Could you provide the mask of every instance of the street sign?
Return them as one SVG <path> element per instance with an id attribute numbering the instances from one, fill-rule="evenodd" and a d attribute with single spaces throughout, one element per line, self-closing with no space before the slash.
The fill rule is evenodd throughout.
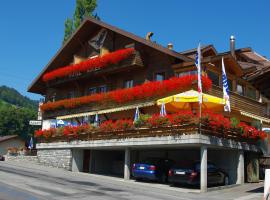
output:
<path id="1" fill-rule="evenodd" d="M 37 126 L 41 126 L 42 125 L 42 121 L 38 120 L 30 120 L 29 123 L 29 125 Z"/>

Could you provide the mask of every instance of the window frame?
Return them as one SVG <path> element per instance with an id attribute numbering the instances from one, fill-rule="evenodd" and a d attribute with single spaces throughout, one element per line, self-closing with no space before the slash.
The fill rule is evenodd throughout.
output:
<path id="1" fill-rule="evenodd" d="M 108 92 L 108 88 L 106 84 L 98 86 L 98 92 L 100 93 L 104 93 Z M 105 91 L 101 91 L 101 88 L 105 88 Z"/>
<path id="2" fill-rule="evenodd" d="M 126 88 L 130 88 L 134 87 L 134 79 L 127 79 L 129 80 L 124 80 L 123 87 Z M 128 85 L 126 84 L 129 83 Z M 133 84 L 130 84 L 131 83 Z M 126 87 L 127 86 L 129 87 Z"/>
<path id="3" fill-rule="evenodd" d="M 162 81 L 166 80 L 166 72 L 164 71 L 156 71 L 158 72 L 154 72 L 154 81 Z M 164 79 L 162 80 L 157 80 L 157 75 L 159 74 L 163 74 L 164 75 Z"/>

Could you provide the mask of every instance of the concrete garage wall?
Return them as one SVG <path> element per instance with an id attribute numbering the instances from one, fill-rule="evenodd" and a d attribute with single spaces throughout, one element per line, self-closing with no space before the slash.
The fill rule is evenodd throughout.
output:
<path id="1" fill-rule="evenodd" d="M 92 149 L 91 154 L 92 157 L 90 161 L 91 169 L 91 173 L 105 174 L 109 174 L 114 175 L 123 176 L 124 162 L 124 151 L 103 150 L 93 150 Z"/>
<path id="2" fill-rule="evenodd" d="M 81 149 L 72 149 L 72 171 L 75 172 L 82 172 L 83 170 L 83 150 Z"/>
<path id="3" fill-rule="evenodd" d="M 216 150 L 208 149 L 208 162 L 212 162 L 213 163 L 219 168 L 224 170 L 229 176 L 229 184 L 236 184 L 237 180 L 237 170 L 239 155 L 238 151 L 234 150 Z"/>
<path id="4" fill-rule="evenodd" d="M 69 170 L 73 169 L 72 168 L 72 153 L 71 149 L 39 149 L 37 152 L 38 161 L 43 164 L 47 166 L 55 167 L 59 168 L 63 168 Z"/>
<path id="5" fill-rule="evenodd" d="M 150 157 L 159 157 L 171 159 L 175 161 L 177 163 L 183 161 L 192 161 L 190 162 L 199 161 L 200 159 L 200 152 L 198 148 L 198 150 L 188 149 L 173 149 L 168 150 L 150 150 L 138 151 L 137 154 L 133 152 L 132 154 L 132 158 L 134 154 L 136 157 L 137 158 L 133 158 L 132 161 L 135 162 L 141 161 Z"/>

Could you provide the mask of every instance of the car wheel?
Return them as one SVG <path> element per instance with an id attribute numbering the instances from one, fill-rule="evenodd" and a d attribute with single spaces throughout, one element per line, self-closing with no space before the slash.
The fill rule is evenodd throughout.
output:
<path id="1" fill-rule="evenodd" d="M 228 176 L 225 176 L 224 179 L 224 183 L 225 187 L 227 185 L 229 185 L 229 180 Z"/>

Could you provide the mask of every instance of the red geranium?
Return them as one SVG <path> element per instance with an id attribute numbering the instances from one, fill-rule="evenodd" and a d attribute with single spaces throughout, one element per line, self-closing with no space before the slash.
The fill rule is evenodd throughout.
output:
<path id="1" fill-rule="evenodd" d="M 36 130 L 34 134 L 34 136 L 38 138 L 39 137 L 43 136 L 43 132 L 42 129 L 38 129 L 40 130 Z"/>
<path id="2" fill-rule="evenodd" d="M 103 104 L 106 103 L 124 103 L 132 101 L 137 100 L 147 99 L 155 97 L 160 97 L 164 96 L 169 93 L 174 93 L 183 91 L 188 90 L 197 79 L 197 75 L 186 75 L 188 76 L 178 77 L 180 78 L 174 77 L 168 80 L 161 81 L 148 82 L 141 85 L 136 86 L 132 88 L 122 89 L 115 90 L 110 92 L 90 95 L 76 98 L 60 100 L 55 102 L 50 102 L 44 103 L 41 107 L 41 111 L 53 110 L 63 108 L 72 108 L 91 103 Z M 202 77 L 203 88 L 207 91 L 212 87 L 212 81 L 207 77 Z"/>
<path id="3" fill-rule="evenodd" d="M 134 50 L 133 48 L 126 48 L 128 49 L 124 49 L 118 50 L 114 52 L 106 54 L 102 56 L 95 57 L 81 62 L 80 63 L 67 66 L 54 70 L 44 74 L 42 78 L 43 81 L 46 82 L 59 78 L 66 77 L 74 74 L 78 74 L 103 68 L 111 64 L 116 64 L 123 60 L 127 58 L 132 54 L 133 54 Z"/>

